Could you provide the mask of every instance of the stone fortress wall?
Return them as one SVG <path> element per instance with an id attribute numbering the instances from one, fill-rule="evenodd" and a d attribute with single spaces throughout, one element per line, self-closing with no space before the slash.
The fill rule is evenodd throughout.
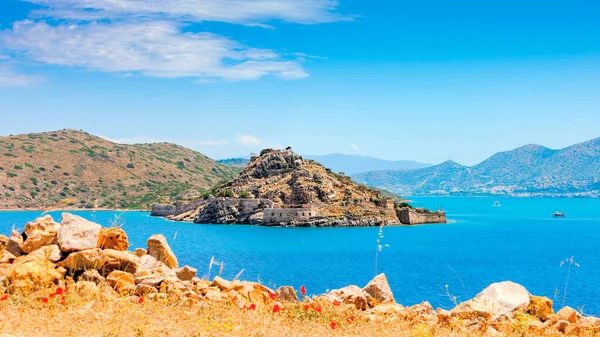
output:
<path id="1" fill-rule="evenodd" d="M 401 223 L 407 225 L 426 224 L 447 223 L 446 214 L 440 211 L 436 212 L 431 212 L 429 213 L 406 207 L 404 207 L 396 211 L 398 217 Z"/>

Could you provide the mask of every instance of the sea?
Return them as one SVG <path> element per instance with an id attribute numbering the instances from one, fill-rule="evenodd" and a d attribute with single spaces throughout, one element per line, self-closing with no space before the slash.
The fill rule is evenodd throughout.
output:
<path id="1" fill-rule="evenodd" d="M 567 305 L 591 315 L 600 316 L 600 199 L 536 198 L 413 197 L 409 197 L 415 207 L 442 209 L 447 213 L 449 224 L 385 227 L 379 235 L 379 228 L 288 228 L 241 225 L 206 225 L 173 222 L 151 216 L 146 212 L 78 211 L 74 213 L 107 227 L 119 225 L 128 233 L 132 249 L 146 246 L 146 239 L 156 233 L 164 234 L 181 264 L 198 268 L 198 275 L 211 278 L 219 274 L 229 280 L 241 273 L 240 279 L 260 282 L 273 288 L 289 284 L 297 289 L 303 285 L 314 295 L 353 284 L 363 287 L 377 274 L 385 272 L 397 302 L 406 306 L 428 301 L 436 308 L 451 309 L 455 303 L 471 299 L 490 284 L 509 280 L 525 286 L 531 294 L 548 297 L 554 301 L 555 310 Z M 0 233 L 8 235 L 12 229 L 23 229 L 24 225 L 42 214 L 38 211 L 0 212 Z M 555 218 L 551 215 L 558 211 L 565 213 L 565 218 Z M 60 220 L 61 212 L 50 212 L 56 220 Z"/>

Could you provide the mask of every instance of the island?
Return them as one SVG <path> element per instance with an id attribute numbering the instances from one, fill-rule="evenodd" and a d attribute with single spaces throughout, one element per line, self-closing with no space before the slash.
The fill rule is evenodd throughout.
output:
<path id="1" fill-rule="evenodd" d="M 193 222 L 203 224 L 247 224 L 267 226 L 313 227 L 354 227 L 408 225 L 431 223 L 446 223 L 446 214 L 441 211 L 433 212 L 421 208 L 415 209 L 409 205 L 387 195 L 382 191 L 357 184 L 343 173 L 336 173 L 313 160 L 305 160 L 291 149 L 282 150 L 266 149 L 251 158 L 249 163 L 233 181 L 219 184 L 199 198 L 188 201 L 182 201 L 175 204 L 157 204 L 152 207 L 151 215 L 164 217 L 171 220 Z"/>

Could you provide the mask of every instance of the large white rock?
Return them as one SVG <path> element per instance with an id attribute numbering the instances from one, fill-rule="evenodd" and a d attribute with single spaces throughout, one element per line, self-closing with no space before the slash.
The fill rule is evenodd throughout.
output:
<path id="1" fill-rule="evenodd" d="M 507 282 L 495 283 L 486 288 L 474 298 L 460 304 L 450 311 L 452 315 L 457 315 L 473 313 L 488 313 L 493 317 L 506 315 L 508 316 L 517 310 L 529 307 L 531 296 L 527 290 L 522 286 L 514 282 L 506 281 Z"/>
<path id="2" fill-rule="evenodd" d="M 152 236 L 147 240 L 147 244 L 148 248 L 147 251 L 149 256 L 150 255 L 157 259 L 156 260 L 161 262 L 165 264 L 170 268 L 178 268 L 178 263 L 177 259 L 175 255 L 168 244 L 166 239 L 162 234 L 157 234 Z"/>
<path id="3" fill-rule="evenodd" d="M 372 280 L 362 290 L 373 298 L 374 298 L 380 303 L 395 303 L 394 297 L 391 289 L 388 282 L 385 274 L 379 274 Z"/>
<path id="4" fill-rule="evenodd" d="M 61 222 L 63 223 L 58 232 L 58 244 L 63 252 L 67 252 L 80 251 L 88 249 L 92 249 L 96 247 L 101 226 L 78 216 L 68 213 L 63 213 Z"/>

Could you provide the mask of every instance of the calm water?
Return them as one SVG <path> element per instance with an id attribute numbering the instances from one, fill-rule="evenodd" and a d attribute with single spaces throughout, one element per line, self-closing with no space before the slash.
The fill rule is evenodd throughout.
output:
<path id="1" fill-rule="evenodd" d="M 445 225 L 430 225 L 414 227 L 390 227 L 384 229 L 384 243 L 389 244 L 379 255 L 378 271 L 386 273 L 398 302 L 408 305 L 429 301 L 436 307 L 451 308 L 452 304 L 441 288 L 448 284 L 451 293 L 461 301 L 472 297 L 492 282 L 511 280 L 522 284 L 533 294 L 547 296 L 555 300 L 557 308 L 562 302 L 567 270 L 559 263 L 572 256 L 580 266 L 572 268 L 565 303 L 575 308 L 583 306 L 585 313 L 600 315 L 600 200 L 575 199 L 499 199 L 502 207 L 491 207 L 496 199 L 482 198 L 415 198 L 413 205 L 437 209 L 443 206 L 453 223 Z M 351 284 L 364 285 L 374 276 L 377 228 L 272 228 L 245 226 L 200 225 L 170 222 L 138 212 L 75 212 L 108 227 L 118 214 L 134 248 L 145 247 L 146 238 L 155 233 L 162 233 L 167 237 L 180 262 L 197 267 L 200 274 L 207 274 L 210 257 L 225 263 L 224 276 L 231 279 L 243 268 L 242 280 L 259 280 L 272 287 L 283 285 L 305 286 L 313 294 Z M 13 227 L 22 229 L 26 222 L 36 218 L 41 212 L 0 212 L 0 233 L 8 234 Z M 556 211 L 565 211 L 567 218 L 554 220 L 551 216 Z M 60 213 L 52 213 L 56 220 L 60 218 Z"/>

